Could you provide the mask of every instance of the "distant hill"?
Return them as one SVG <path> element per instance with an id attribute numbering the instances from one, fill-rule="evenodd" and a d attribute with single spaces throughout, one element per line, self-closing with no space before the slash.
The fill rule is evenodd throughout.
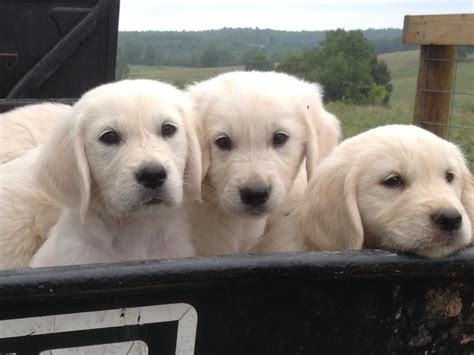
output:
<path id="1" fill-rule="evenodd" d="M 302 31 L 298 32 L 251 28 L 224 28 L 219 30 L 198 31 L 194 32 L 184 31 L 157 31 L 135 32 L 120 32 L 118 37 L 119 53 L 119 58 L 131 64 L 201 67 L 210 67 L 242 65 L 245 51 L 253 47 L 258 47 L 264 51 L 270 62 L 275 63 L 284 61 L 291 55 L 299 51 L 317 46 L 324 39 L 325 31 Z M 406 46 L 401 44 L 402 29 L 370 29 L 363 32 L 367 39 L 372 42 L 379 54 L 414 49 L 414 46 Z"/>

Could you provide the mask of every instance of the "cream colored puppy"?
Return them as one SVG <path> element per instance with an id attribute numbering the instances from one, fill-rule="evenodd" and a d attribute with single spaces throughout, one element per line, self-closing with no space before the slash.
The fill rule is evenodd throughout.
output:
<path id="1" fill-rule="evenodd" d="M 70 106 L 61 104 L 45 103 L 23 106 L 0 115 L 0 165 L 23 155 L 28 151 L 45 143 L 51 135 L 58 118 L 63 113 L 70 110 Z"/>
<path id="2" fill-rule="evenodd" d="M 415 126 L 391 125 L 373 129 L 345 141 L 320 165 L 316 174 L 309 184 L 306 196 L 298 205 L 295 210 L 268 234 L 256 249 L 261 252 L 278 251 L 335 250 L 370 248 L 379 248 L 410 252 L 429 257 L 439 257 L 448 255 L 468 245 L 473 237 L 472 218 L 474 211 L 474 191 L 472 177 L 462 153 L 455 145 Z"/>
<path id="3" fill-rule="evenodd" d="M 0 269 L 5 269 L 26 267 L 34 254 L 45 241 L 50 230 L 57 222 L 61 213 L 60 207 L 38 188 L 33 176 L 32 167 L 39 156 L 42 148 L 36 148 L 27 152 L 22 156 L 0 166 Z"/>
<path id="4" fill-rule="evenodd" d="M 203 158 L 203 203 L 192 203 L 190 207 L 195 244 L 198 255 L 214 255 L 246 252 L 256 243 L 263 233 L 268 215 L 281 209 L 305 159 L 308 176 L 312 176 L 320 159 L 326 156 L 338 142 L 340 134 L 339 124 L 336 118 L 324 109 L 321 98 L 321 91 L 318 85 L 305 82 L 283 73 L 265 72 L 235 72 L 224 74 L 190 87 L 188 91 L 194 103 Z"/>
<path id="5" fill-rule="evenodd" d="M 37 147 L 45 143 L 51 136 L 53 128 L 64 114 L 72 108 L 68 105 L 48 103 L 23 106 L 0 115 L 0 269 L 26 267 L 34 254 L 45 240 L 49 231 L 57 221 L 60 215 L 60 208 L 41 191 L 36 188 L 32 174 L 31 168 L 38 156 L 40 151 Z"/>
<path id="6" fill-rule="evenodd" d="M 30 264 L 34 267 L 190 256 L 194 255 L 186 213 L 182 206 L 184 186 L 192 198 L 200 198 L 201 160 L 197 138 L 188 121 L 189 103 L 185 94 L 169 85 L 147 80 L 128 80 L 101 86 L 86 93 L 72 108 L 69 119 L 56 129 L 51 139 L 41 152 L 34 169 L 39 186 L 55 201 L 66 208 L 47 240 L 34 256 Z"/>

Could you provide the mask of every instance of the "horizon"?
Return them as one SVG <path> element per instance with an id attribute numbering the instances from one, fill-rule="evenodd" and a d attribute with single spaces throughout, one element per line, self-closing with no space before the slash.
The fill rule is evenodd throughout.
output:
<path id="1" fill-rule="evenodd" d="M 263 28 L 255 27 L 256 28 L 248 27 L 224 27 L 222 28 L 213 29 L 195 30 L 119 30 L 119 32 L 181 32 L 192 33 L 205 32 L 225 30 L 237 30 L 241 29 L 260 30 L 264 31 L 267 30 L 279 32 L 325 32 L 332 31 L 338 29 L 316 30 L 283 30 L 267 28 Z M 388 28 L 375 28 L 359 29 L 355 28 L 350 30 L 356 30 L 364 32 L 371 30 L 398 30 L 402 31 L 404 29 L 402 28 L 386 27 Z"/>

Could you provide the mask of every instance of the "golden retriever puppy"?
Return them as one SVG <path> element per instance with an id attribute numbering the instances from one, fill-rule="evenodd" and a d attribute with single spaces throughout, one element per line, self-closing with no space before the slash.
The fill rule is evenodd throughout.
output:
<path id="1" fill-rule="evenodd" d="M 0 114 L 0 165 L 21 156 L 30 150 L 45 143 L 50 137 L 59 116 L 70 109 L 68 105 L 48 103 L 42 103 L 22 107 Z"/>
<path id="2" fill-rule="evenodd" d="M 57 222 L 61 213 L 61 208 L 36 186 L 33 175 L 32 167 L 41 152 L 41 148 L 36 148 L 27 152 L 22 156 L 0 166 L 0 269 L 5 269 L 26 267 L 34 254 L 45 241 L 50 230 Z"/>
<path id="3" fill-rule="evenodd" d="M 33 168 L 38 185 L 53 200 L 66 208 L 45 242 L 31 260 L 30 266 L 35 267 L 190 256 L 194 255 L 186 212 L 182 206 L 184 186 L 190 198 L 200 198 L 201 177 L 199 143 L 188 119 L 190 104 L 185 94 L 170 85 L 148 80 L 128 80 L 104 85 L 88 92 L 71 108 L 70 117 L 57 127 L 50 141 L 44 146 Z"/>
<path id="4" fill-rule="evenodd" d="M 306 195 L 293 212 L 271 231 L 255 249 L 260 252 L 318 250 L 337 250 L 369 248 L 381 248 L 414 253 L 429 257 L 440 257 L 448 255 L 468 245 L 473 237 L 472 220 L 474 205 L 474 191 L 472 175 L 460 150 L 453 144 L 415 126 L 391 125 L 373 129 L 345 141 L 339 145 L 327 159 L 322 162 L 308 187 Z"/>
<path id="5" fill-rule="evenodd" d="M 189 95 L 193 100 L 203 159 L 203 203 L 192 203 L 189 208 L 191 217 L 197 255 L 215 255 L 245 252 L 255 244 L 263 233 L 268 215 L 281 209 L 305 160 L 308 177 L 312 176 L 320 159 L 324 157 L 337 145 L 340 135 L 339 121 L 324 109 L 319 86 L 282 73 L 268 72 L 234 72 L 221 75 L 188 88 Z"/>

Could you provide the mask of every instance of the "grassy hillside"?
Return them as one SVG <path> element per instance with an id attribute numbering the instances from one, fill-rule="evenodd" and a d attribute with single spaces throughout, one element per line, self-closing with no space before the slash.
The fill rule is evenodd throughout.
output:
<path id="1" fill-rule="evenodd" d="M 381 55 L 378 57 L 387 63 L 392 76 L 393 91 L 389 107 L 363 106 L 356 106 L 339 103 L 329 103 L 328 108 L 341 120 L 345 137 L 349 137 L 363 131 L 380 125 L 398 123 L 410 123 L 413 117 L 415 96 L 419 59 L 419 50 L 399 52 Z M 474 165 L 474 97 L 470 95 L 455 95 L 452 102 L 451 125 L 449 133 L 449 139 L 462 147 L 462 148 Z M 474 94 L 474 63 L 470 62 L 458 63 L 456 71 L 455 91 Z"/>
<path id="2" fill-rule="evenodd" d="M 382 54 L 378 57 L 386 62 L 392 75 L 393 90 L 390 105 L 386 107 L 372 106 L 358 106 L 335 102 L 328 104 L 328 109 L 339 117 L 342 123 L 344 136 L 349 137 L 371 128 L 385 124 L 402 123 L 407 124 L 411 122 L 413 116 L 415 95 L 418 68 L 419 50 Z M 132 66 L 130 74 L 131 78 L 144 77 L 165 81 L 181 87 L 192 82 L 203 80 L 227 71 L 242 70 L 242 67 L 200 68 L 161 67 Z M 452 125 L 449 139 L 460 145 L 474 163 L 474 96 L 456 95 L 453 100 Z M 472 61 L 458 64 L 457 69 L 455 91 L 466 92 L 474 93 L 474 65 Z"/>

